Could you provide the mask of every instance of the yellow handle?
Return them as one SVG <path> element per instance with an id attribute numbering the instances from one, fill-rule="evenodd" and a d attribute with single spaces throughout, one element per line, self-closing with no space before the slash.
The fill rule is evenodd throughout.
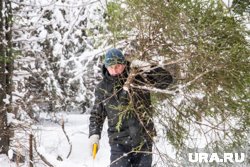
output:
<path id="1" fill-rule="evenodd" d="M 92 154 L 94 160 L 96 157 L 98 146 L 99 145 L 95 143 L 94 145 L 93 143 L 93 147 Z"/>

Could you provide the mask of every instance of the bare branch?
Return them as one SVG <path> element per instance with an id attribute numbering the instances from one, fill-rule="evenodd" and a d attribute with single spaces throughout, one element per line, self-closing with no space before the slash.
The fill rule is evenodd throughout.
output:
<path id="1" fill-rule="evenodd" d="M 68 135 L 67 134 L 65 130 L 65 124 L 63 118 L 62 120 L 62 125 L 61 126 L 65 136 L 66 136 L 68 142 L 70 147 L 70 149 L 68 153 L 67 157 L 68 159 L 72 151 L 72 144 L 70 140 Z"/>
<path id="2" fill-rule="evenodd" d="M 36 151 L 38 155 L 44 163 L 50 167 L 55 167 L 43 156 L 37 149 L 36 139 L 34 138 L 33 137 L 34 142 L 34 146 L 35 150 Z"/>

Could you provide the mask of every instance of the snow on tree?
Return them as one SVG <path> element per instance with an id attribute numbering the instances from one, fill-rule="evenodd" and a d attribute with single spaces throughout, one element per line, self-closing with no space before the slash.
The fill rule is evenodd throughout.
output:
<path id="1" fill-rule="evenodd" d="M 22 1 L 18 2 L 14 2 L 17 16 L 15 23 L 15 32 L 14 41 L 20 50 L 20 56 L 16 58 L 17 72 L 21 70 L 24 76 L 17 84 L 24 89 L 22 89 L 24 96 L 23 101 L 26 105 L 27 110 L 32 115 L 35 111 L 36 106 L 40 106 L 40 110 L 48 110 L 52 112 L 57 111 L 73 109 L 85 111 L 92 105 L 93 91 L 93 87 L 97 76 L 94 72 L 98 69 L 98 65 L 99 55 L 103 53 L 101 46 L 103 40 L 92 34 L 99 30 L 95 27 L 100 23 L 93 23 L 93 16 L 89 17 L 94 12 L 100 12 L 99 16 L 101 20 L 104 3 L 100 1 L 58 1 L 54 2 L 33 0 L 27 4 Z M 94 8 L 90 6 L 94 4 Z"/>
<path id="2" fill-rule="evenodd" d="M 0 153 L 2 153 L 7 154 L 10 144 L 10 139 L 11 135 L 10 130 L 8 119 L 8 112 L 12 112 L 12 85 L 13 71 L 13 67 L 14 49 L 12 49 L 12 13 L 11 2 L 9 1 L 3 1 L 1 0 L 0 3 L 0 109 Z"/>
<path id="3" fill-rule="evenodd" d="M 99 72 L 100 58 L 104 51 L 109 47 L 104 36 L 99 35 L 98 31 L 106 31 L 100 26 L 103 21 L 103 14 L 105 7 L 105 1 L 87 1 L 67 0 L 49 1 L 32 0 L 30 1 L 16 0 L 11 2 L 13 14 L 12 38 L 9 40 L 14 43 L 12 48 L 15 52 L 15 59 L 13 76 L 13 89 L 10 93 L 13 97 L 11 100 L 14 115 L 9 115 L 11 125 L 12 129 L 15 133 L 11 140 L 11 147 L 16 155 L 14 156 L 26 156 L 30 150 L 28 145 L 29 137 L 35 133 L 32 129 L 36 129 L 33 125 L 42 111 L 53 113 L 59 111 L 73 111 L 88 112 L 92 105 L 93 99 L 93 89 L 100 74 Z M 3 94 L 5 98 L 9 96 Z M 45 162 L 46 160 L 40 156 Z M 39 153 L 34 155 L 39 156 Z"/>
<path id="4" fill-rule="evenodd" d="M 202 0 L 189 1 L 135 0 L 129 0 L 121 1 L 117 0 L 109 3 L 107 16 L 108 28 L 113 34 L 113 43 L 122 40 L 126 40 L 130 43 L 135 43 L 134 48 L 129 45 L 124 48 L 130 51 L 129 55 L 130 59 L 140 60 L 149 63 L 148 67 L 156 66 L 160 66 L 170 70 L 175 76 L 175 82 L 171 87 L 166 90 L 159 90 L 148 84 L 143 86 L 137 85 L 130 85 L 131 87 L 149 90 L 155 93 L 153 99 L 156 111 L 155 115 L 164 132 L 160 134 L 160 138 L 165 138 L 176 148 L 178 161 L 183 166 L 190 166 L 195 164 L 187 164 L 187 151 L 191 148 L 204 147 L 208 150 L 211 149 L 218 152 L 225 151 L 240 150 L 244 149 L 248 142 L 247 136 L 249 132 L 249 99 L 250 95 L 249 88 L 250 69 L 249 56 L 250 52 L 249 47 L 249 32 L 243 19 L 236 14 L 221 1 L 200 1 Z M 160 157 L 161 164 L 176 164 L 176 160 L 171 160 Z"/>
<path id="5" fill-rule="evenodd" d="M 127 83 L 128 87 L 150 90 L 153 94 L 152 99 L 155 110 L 155 120 L 158 126 L 158 139 L 162 141 L 167 139 L 177 152 L 177 159 L 173 160 L 166 154 L 160 153 L 158 165 L 187 165 L 185 154 L 191 146 L 195 148 L 199 141 L 208 149 L 229 150 L 242 148 L 247 142 L 247 134 L 249 130 L 249 81 L 249 33 L 246 29 L 246 18 L 249 18 L 249 1 L 232 1 L 232 7 L 227 6 L 220 0 L 215 1 L 201 0 L 188 1 L 146 0 L 113 0 L 108 3 L 104 0 L 95 1 L 83 0 L 42 0 L 13 0 L 11 4 L 13 19 L 11 31 L 4 26 L 3 17 L 11 15 L 0 5 L 2 13 L 7 15 L 0 15 L 0 33 L 5 35 L 1 35 L 0 49 L 1 57 L 7 54 L 2 47 L 10 46 L 10 52 L 15 56 L 13 84 L 12 91 L 8 88 L 7 94 L 3 93 L 5 83 L 0 83 L 1 106 L 10 102 L 14 115 L 8 115 L 14 128 L 21 125 L 21 132 L 32 134 L 32 126 L 37 115 L 42 111 L 50 112 L 65 111 L 90 111 L 94 98 L 93 92 L 95 84 L 100 77 L 100 66 L 104 52 L 112 46 L 121 48 L 135 67 L 144 70 L 160 66 L 169 70 L 175 78 L 175 83 L 166 90 L 160 90 L 149 84 L 141 85 L 134 85 Z M 24 142 L 23 148 L 27 148 L 28 137 L 19 141 Z M 11 32 L 11 39 L 2 39 L 9 33 Z M 1 74 L 6 72 L 3 68 L 5 64 L 1 63 Z M 2 2 L 0 4 L 8 4 L 10 1 Z M 13 142 L 18 141 L 14 137 Z"/>

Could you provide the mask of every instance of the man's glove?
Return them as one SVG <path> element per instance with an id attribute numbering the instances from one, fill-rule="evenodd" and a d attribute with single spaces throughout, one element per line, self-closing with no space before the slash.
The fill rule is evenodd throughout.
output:
<path id="1" fill-rule="evenodd" d="M 93 152 L 94 144 L 97 144 L 97 147 L 96 152 L 97 152 L 100 146 L 99 145 L 99 139 L 100 139 L 99 135 L 95 134 L 89 137 L 89 139 L 90 154 L 91 155 L 93 155 Z"/>

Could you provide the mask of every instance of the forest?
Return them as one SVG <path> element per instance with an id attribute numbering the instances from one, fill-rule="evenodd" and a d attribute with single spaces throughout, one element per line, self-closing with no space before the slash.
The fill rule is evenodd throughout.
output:
<path id="1" fill-rule="evenodd" d="M 94 162 L 90 159 L 83 158 L 86 154 L 74 153 L 80 139 L 75 138 L 74 134 L 83 134 L 82 153 L 86 149 L 84 145 L 88 142 L 88 118 L 95 101 L 95 87 L 102 78 L 101 70 L 106 51 L 111 48 L 119 48 L 135 69 L 145 70 L 151 66 L 162 67 L 170 72 L 174 80 L 172 84 L 166 89 L 160 89 L 148 84 L 140 85 L 128 84 L 130 88 L 142 89 L 150 91 L 153 110 L 153 118 L 156 125 L 157 135 L 154 144 L 154 167 L 194 166 L 238 166 L 247 167 L 250 163 L 250 51 L 250 4 L 249 0 L 102 0 L 0 0 L 0 166 L 24 167 L 36 167 L 48 166 L 52 167 L 75 166 L 109 166 L 107 133 L 103 134 L 103 150 L 99 152 L 99 158 Z M 222 154 L 227 152 L 246 153 L 245 161 L 241 163 L 207 163 L 203 164 L 188 162 L 188 153 L 197 151 Z M 60 142 L 61 148 L 56 151 L 52 143 Z M 43 139 L 47 132 L 49 141 Z"/>

